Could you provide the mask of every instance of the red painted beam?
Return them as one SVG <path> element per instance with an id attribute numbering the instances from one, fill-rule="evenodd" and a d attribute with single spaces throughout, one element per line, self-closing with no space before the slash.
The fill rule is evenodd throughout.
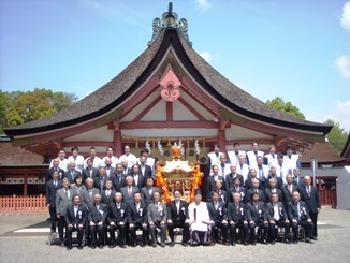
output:
<path id="1" fill-rule="evenodd" d="M 213 121 L 130 121 L 126 122 L 120 122 L 120 129 L 142 129 L 161 128 L 218 128 L 218 123 Z"/>

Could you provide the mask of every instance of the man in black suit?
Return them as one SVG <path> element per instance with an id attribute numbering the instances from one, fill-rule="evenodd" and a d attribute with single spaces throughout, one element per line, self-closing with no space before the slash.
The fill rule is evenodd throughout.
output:
<path id="1" fill-rule="evenodd" d="M 259 201 L 259 194 L 255 192 L 251 194 L 251 202 L 247 204 L 247 220 L 249 224 L 250 234 L 250 240 L 254 246 L 257 242 L 257 238 L 261 239 L 261 243 L 265 244 L 268 236 L 268 223 L 266 213 L 265 205 L 263 202 Z M 257 228 L 258 226 L 258 236 L 255 230 L 256 226 Z"/>
<path id="2" fill-rule="evenodd" d="M 212 234 L 213 232 L 213 239 L 214 243 L 218 243 L 219 230 L 221 230 L 222 236 L 222 241 L 224 245 L 228 245 L 228 231 L 229 227 L 228 223 L 227 210 L 224 203 L 220 201 L 220 197 L 219 192 L 216 191 L 212 192 L 212 202 L 208 203 L 208 207 L 209 217 L 213 225 Z"/>
<path id="3" fill-rule="evenodd" d="M 295 245 L 298 241 L 298 225 L 300 225 L 304 228 L 305 232 L 305 242 L 310 243 L 310 239 L 312 234 L 312 230 L 313 224 L 311 219 L 306 205 L 304 202 L 300 201 L 300 196 L 299 192 L 295 191 L 292 194 L 292 202 L 289 203 L 288 211 L 289 219 L 291 223 L 293 234 L 293 242 Z"/>
<path id="4" fill-rule="evenodd" d="M 216 181 L 221 180 L 224 185 L 224 179 L 219 173 L 219 166 L 215 164 L 211 166 L 213 167 L 212 168 L 213 174 L 208 176 L 207 181 L 207 192 L 210 196 L 210 193 L 214 191 L 216 188 Z"/>
<path id="5" fill-rule="evenodd" d="M 234 181 L 236 178 L 239 179 L 240 185 L 242 188 L 244 185 L 244 179 L 243 175 L 237 174 L 236 169 L 236 165 L 234 164 L 233 163 L 230 167 L 231 173 L 227 175 L 226 176 L 226 189 L 224 190 L 227 190 L 233 187 Z"/>
<path id="6" fill-rule="evenodd" d="M 141 190 L 145 185 L 145 177 L 141 174 L 139 170 L 139 166 L 136 164 L 132 165 L 130 176 L 131 175 L 133 178 L 135 188 L 136 186 L 141 192 Z"/>
<path id="7" fill-rule="evenodd" d="M 116 173 L 113 180 L 113 185 L 116 192 L 120 192 L 122 187 L 125 187 L 126 185 L 126 178 L 123 174 L 123 167 L 119 162 L 116 166 Z"/>
<path id="8" fill-rule="evenodd" d="M 256 178 L 252 178 L 251 182 L 252 188 L 246 190 L 245 199 L 245 203 L 247 203 L 251 201 L 252 192 L 253 193 L 258 193 L 259 195 L 259 201 L 264 202 L 265 200 L 265 196 L 264 191 L 260 189 L 260 180 L 259 180 Z"/>
<path id="9" fill-rule="evenodd" d="M 304 179 L 304 183 L 299 189 L 301 200 L 301 201 L 305 202 L 309 212 L 309 214 L 313 224 L 313 229 L 311 238 L 316 240 L 318 235 L 317 223 L 318 217 L 319 212 L 321 207 L 320 204 L 320 200 L 319 193 L 317 188 L 313 186 L 311 186 L 311 177 L 309 176 L 305 176 Z"/>
<path id="10" fill-rule="evenodd" d="M 106 158 L 105 161 L 104 171 L 105 170 L 104 176 L 109 179 L 112 179 L 112 181 L 114 177 L 116 172 L 116 168 L 114 167 L 113 167 L 112 163 L 112 159 L 110 158 Z"/>
<path id="11" fill-rule="evenodd" d="M 177 228 L 182 228 L 183 230 L 183 236 L 182 245 L 187 247 L 190 235 L 189 228 L 188 206 L 187 202 L 180 200 L 181 195 L 179 191 L 175 191 L 174 196 L 175 200 L 171 202 L 168 207 L 167 218 L 168 216 L 167 225 L 169 231 L 169 235 L 171 240 L 170 246 L 174 246 L 174 229 Z"/>
<path id="12" fill-rule="evenodd" d="M 113 184 L 111 179 L 107 179 L 105 183 L 105 189 L 101 192 L 102 198 L 102 202 L 108 206 L 114 199 L 114 196 L 116 192 L 113 188 Z"/>
<path id="13" fill-rule="evenodd" d="M 107 222 L 110 226 L 111 242 L 111 247 L 115 247 L 116 245 L 115 233 L 118 229 L 119 233 L 118 238 L 118 242 L 117 242 L 121 248 L 126 248 L 126 226 L 128 222 L 129 218 L 129 209 L 127 204 L 123 202 L 122 198 L 122 194 L 120 192 L 116 192 L 114 196 L 114 201 L 110 203 L 109 208 L 108 216 L 107 218 Z"/>
<path id="14" fill-rule="evenodd" d="M 230 227 L 230 231 L 231 243 L 232 246 L 236 246 L 235 245 L 237 238 L 236 230 L 237 228 L 241 230 L 241 243 L 248 245 L 248 222 L 246 219 L 246 205 L 242 202 L 241 201 L 241 196 L 239 192 L 232 192 L 232 196 L 233 202 L 228 204 L 228 219 Z"/>
<path id="15" fill-rule="evenodd" d="M 271 164 L 271 173 L 268 177 L 268 180 L 272 178 L 275 178 L 276 180 L 276 187 L 277 189 L 281 189 L 281 188 L 283 184 L 282 178 L 277 175 L 277 171 L 274 163 L 272 166 Z"/>
<path id="16" fill-rule="evenodd" d="M 282 200 L 282 195 L 281 190 L 276 187 L 277 183 L 277 182 L 276 178 L 270 178 L 268 182 L 268 189 L 267 187 L 264 191 L 265 199 L 265 203 L 273 202 L 272 201 L 272 194 L 275 193 L 278 195 L 278 201 L 281 202 Z"/>
<path id="17" fill-rule="evenodd" d="M 141 193 L 143 201 L 147 204 L 153 202 L 153 196 L 154 192 L 159 191 L 159 189 L 158 188 L 153 186 L 154 185 L 154 181 L 152 177 L 147 177 L 146 180 L 146 186 L 142 188 Z"/>
<path id="18" fill-rule="evenodd" d="M 102 191 L 104 188 L 106 179 L 106 174 L 105 174 L 106 172 L 104 167 L 100 167 L 98 170 L 98 176 L 92 179 L 94 179 L 94 187 L 98 189 L 100 191 Z"/>
<path id="19" fill-rule="evenodd" d="M 67 238 L 67 248 L 68 250 L 72 249 L 72 232 L 76 231 L 77 233 L 78 245 L 78 249 L 82 249 L 83 247 L 83 234 L 86 221 L 88 217 L 88 210 L 86 205 L 80 202 L 80 198 L 79 195 L 75 194 L 74 196 L 73 194 L 73 204 L 69 205 L 67 209 L 67 213 L 65 218 L 66 220 L 67 228 L 66 232 Z"/>
<path id="20" fill-rule="evenodd" d="M 74 161 L 73 161 L 68 164 L 68 170 L 64 175 L 65 178 L 66 176 L 69 180 L 70 182 L 70 184 L 74 184 L 75 177 L 79 174 L 81 174 L 81 172 L 75 169 L 76 166 Z"/>
<path id="21" fill-rule="evenodd" d="M 290 238 L 290 227 L 289 220 L 287 212 L 285 208 L 281 202 L 279 202 L 277 193 L 272 193 L 272 202 L 266 204 L 267 220 L 268 218 L 270 229 L 270 238 L 271 242 L 274 246 L 275 242 L 276 236 L 276 226 L 285 228 L 285 241 L 289 243 L 291 239 Z"/>
<path id="22" fill-rule="evenodd" d="M 51 225 L 50 233 L 56 233 L 57 220 L 56 215 L 56 194 L 57 190 L 61 188 L 61 181 L 59 178 L 59 172 L 58 170 L 54 170 L 52 174 L 52 179 L 46 183 L 46 203 L 49 210 Z"/>
<path id="23" fill-rule="evenodd" d="M 250 169 L 250 171 L 248 177 L 245 182 L 245 186 L 246 190 L 248 190 L 252 188 L 253 188 L 252 180 L 253 181 L 255 179 L 259 181 L 259 187 L 261 190 L 265 190 L 264 189 L 265 180 L 263 183 L 257 176 L 257 171 L 254 169 Z"/>
<path id="24" fill-rule="evenodd" d="M 93 160 L 89 158 L 88 160 L 87 158 L 86 164 L 87 162 L 87 166 L 83 171 L 83 173 L 82 171 L 84 182 L 86 178 L 94 178 L 98 176 L 98 169 L 93 167 Z"/>
<path id="25" fill-rule="evenodd" d="M 241 199 L 239 199 L 243 202 L 245 198 L 246 190 L 242 185 L 241 187 L 241 182 L 239 178 L 237 176 L 233 181 L 233 186 L 227 191 L 229 192 L 228 195 L 230 197 L 228 201 L 229 203 L 233 201 L 232 198 L 232 193 L 240 193 Z"/>
<path id="26" fill-rule="evenodd" d="M 225 206 L 226 207 L 227 207 L 228 199 L 227 192 L 224 190 L 222 190 L 222 182 L 221 180 L 217 180 L 215 186 L 216 184 L 216 188 L 211 192 L 209 196 L 208 201 L 213 201 L 212 198 L 212 194 L 213 192 L 217 192 L 219 195 L 219 201 L 223 202 Z"/>
<path id="27" fill-rule="evenodd" d="M 292 200 L 292 194 L 293 192 L 298 190 L 297 186 L 293 184 L 293 176 L 294 175 L 290 174 L 286 176 L 287 184 L 282 186 L 281 188 L 282 196 L 282 201 L 284 205 L 286 210 L 288 209 L 289 204 Z"/>
<path id="28" fill-rule="evenodd" d="M 152 169 L 150 165 L 146 164 L 146 157 L 142 156 L 140 157 L 140 161 L 139 170 L 140 172 L 145 178 L 152 177 Z"/>
<path id="29" fill-rule="evenodd" d="M 53 160 L 53 167 L 49 168 L 49 169 L 46 175 L 45 180 L 47 182 L 51 180 L 53 178 L 52 175 L 54 171 L 58 171 L 59 175 L 59 180 L 62 180 L 64 176 L 64 170 L 62 170 L 59 166 L 59 162 L 60 162 L 59 158 L 57 158 Z"/>
<path id="30" fill-rule="evenodd" d="M 142 235 L 142 241 L 141 246 L 143 247 L 147 245 L 148 243 L 148 238 L 147 215 L 147 204 L 144 202 L 142 202 L 141 192 L 135 192 L 134 195 L 134 201 L 129 207 L 129 229 L 131 237 L 131 244 L 134 248 L 136 245 L 136 231 L 138 230 L 142 230 L 143 234 Z"/>
<path id="31" fill-rule="evenodd" d="M 105 236 L 106 220 L 108 214 L 108 210 L 107 205 L 101 202 L 102 201 L 102 197 L 100 193 L 96 193 L 94 196 L 94 203 L 90 208 L 90 210 L 88 218 L 91 236 L 91 248 L 95 248 L 98 244 L 99 248 L 103 248 Z"/>

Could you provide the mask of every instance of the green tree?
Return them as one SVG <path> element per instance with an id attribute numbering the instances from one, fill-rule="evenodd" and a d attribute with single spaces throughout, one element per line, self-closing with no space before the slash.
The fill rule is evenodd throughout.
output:
<path id="1" fill-rule="evenodd" d="M 55 92 L 48 89 L 36 88 L 31 91 L 24 91 L 4 92 L 0 91 L 0 100 L 1 104 L 0 109 L 0 116 L 1 120 L 0 125 L 5 128 L 20 125 L 29 121 L 35 120 L 51 116 L 55 113 L 71 105 L 76 99 L 75 94 L 60 92 Z"/>
<path id="2" fill-rule="evenodd" d="M 327 120 L 323 122 L 328 125 L 332 125 L 333 127 L 330 133 L 327 135 L 330 143 L 331 143 L 339 155 L 343 149 L 347 141 L 349 134 L 348 132 L 347 132 L 339 126 L 339 122 L 336 121 L 331 119 L 327 119 Z"/>
<path id="3" fill-rule="evenodd" d="M 268 100 L 266 101 L 266 105 L 268 105 L 270 107 L 277 109 L 282 112 L 289 114 L 299 119 L 305 119 L 305 118 L 304 114 L 300 111 L 300 109 L 288 101 L 289 102 L 284 101 L 282 98 L 278 97 L 277 97 L 272 100 L 273 101 Z"/>

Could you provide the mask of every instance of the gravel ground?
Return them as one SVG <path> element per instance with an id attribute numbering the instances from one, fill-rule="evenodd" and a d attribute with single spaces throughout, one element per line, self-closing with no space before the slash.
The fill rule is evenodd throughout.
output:
<path id="1" fill-rule="evenodd" d="M 329 208 L 323 208 L 320 217 L 319 236 L 319 240 L 309 244 L 299 242 L 297 245 L 276 244 L 275 246 L 269 245 L 246 246 L 227 247 L 219 245 L 211 247 L 191 247 L 185 248 L 178 245 L 174 247 L 140 248 L 142 247 L 122 249 L 118 248 L 111 249 L 106 247 L 103 249 L 95 249 L 85 248 L 81 251 L 74 248 L 70 251 L 60 247 L 46 245 L 47 237 L 43 236 L 28 236 L 22 237 L 6 235 L 1 235 L 5 232 L 25 227 L 46 219 L 46 216 L 0 216 L 0 260 L 2 263 L 13 262 L 53 262 L 76 262 L 82 259 L 89 261 L 98 260 L 99 262 L 112 259 L 121 262 L 230 262 L 234 261 L 239 262 L 310 262 L 349 262 L 350 254 L 350 210 L 337 210 Z"/>

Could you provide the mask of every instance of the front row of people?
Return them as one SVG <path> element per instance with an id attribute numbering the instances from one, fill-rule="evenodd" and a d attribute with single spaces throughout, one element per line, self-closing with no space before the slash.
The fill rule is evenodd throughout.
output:
<path id="1" fill-rule="evenodd" d="M 258 240 L 264 244 L 268 242 L 275 244 L 278 231 L 284 228 L 284 239 L 286 243 L 298 243 L 298 227 L 301 226 L 305 232 L 305 241 L 310 242 L 313 225 L 306 206 L 300 199 L 300 194 L 296 191 L 292 193 L 292 200 L 288 205 L 287 209 L 278 200 L 278 194 L 272 193 L 272 202 L 265 204 L 259 200 L 259 194 L 255 192 L 251 194 L 251 201 L 245 205 L 241 200 L 240 194 L 236 192 L 232 193 L 232 200 L 227 207 L 220 200 L 219 192 L 212 192 L 212 202 L 202 202 L 202 194 L 197 190 L 193 202 L 189 205 L 184 201 L 180 200 L 180 194 L 177 190 L 174 194 L 175 199 L 167 206 L 161 200 L 161 195 L 157 190 L 153 194 L 153 200 L 148 204 L 142 201 L 142 197 L 139 191 L 133 193 L 133 202 L 124 202 L 122 193 L 115 192 L 112 200 L 109 204 L 102 203 L 102 195 L 98 192 L 93 195 L 93 204 L 87 204 L 81 201 L 79 194 L 73 194 L 71 203 L 67 205 L 66 211 L 58 211 L 60 221 L 64 221 L 66 244 L 68 249 L 72 249 L 72 233 L 77 231 L 77 239 L 78 249 L 82 249 L 84 244 L 89 244 L 92 248 L 101 247 L 107 244 L 110 248 L 118 245 L 124 249 L 127 245 L 136 246 L 138 242 L 136 232 L 141 229 L 142 233 L 141 246 L 149 245 L 153 247 L 159 246 L 164 247 L 166 236 L 166 230 L 169 230 L 170 246 L 174 246 L 174 228 L 183 228 L 182 246 L 211 245 L 218 243 L 235 246 L 238 239 L 244 245 L 256 245 Z M 69 195 L 67 188 L 63 187 L 58 194 Z M 60 236 L 63 246 L 63 228 Z M 158 232 L 160 232 L 160 237 L 158 242 Z M 289 233 L 292 228 L 292 235 Z"/>

